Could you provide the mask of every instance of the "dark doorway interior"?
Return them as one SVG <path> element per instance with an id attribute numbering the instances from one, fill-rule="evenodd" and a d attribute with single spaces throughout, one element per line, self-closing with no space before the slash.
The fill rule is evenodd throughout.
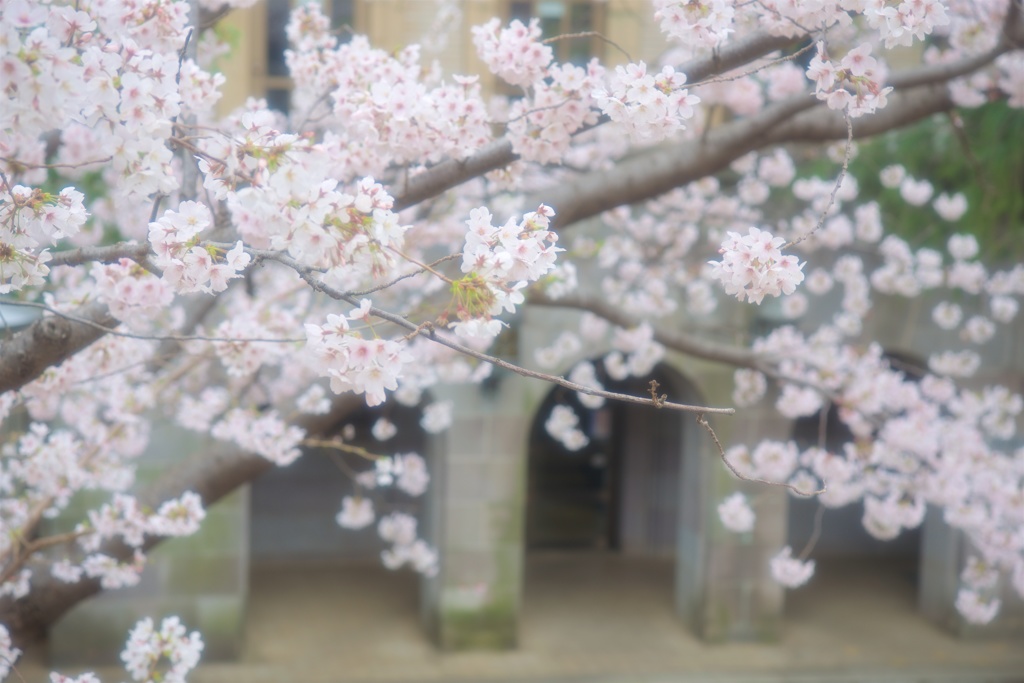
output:
<path id="1" fill-rule="evenodd" d="M 904 529 L 896 539 L 885 541 L 877 539 L 866 531 L 863 524 L 864 506 L 861 499 L 843 507 L 822 510 L 816 498 L 791 498 L 789 504 L 788 544 L 799 554 L 811 540 L 815 539 L 811 557 L 821 562 L 820 574 L 847 563 L 859 563 L 860 568 L 871 567 L 880 572 L 889 571 L 900 577 L 906 588 L 915 588 L 918 582 L 921 540 L 921 528 Z M 813 416 L 797 419 L 794 423 L 792 437 L 801 449 L 820 445 L 829 451 L 841 453 L 845 444 L 854 440 L 853 434 L 840 418 L 836 406 L 830 404 L 823 422 L 821 412 Z M 886 351 L 885 355 L 894 369 L 903 373 L 908 380 L 917 382 L 927 372 L 920 360 L 906 354 Z"/>
<path id="2" fill-rule="evenodd" d="M 644 406 L 613 402 L 596 409 L 585 409 L 574 392 L 557 387 L 550 392 L 535 418 L 531 433 L 526 536 L 528 549 L 618 550 L 640 554 L 672 554 L 675 544 L 679 490 L 679 468 L 683 434 L 682 415 Z M 595 363 L 600 381 L 609 390 L 641 396 L 649 395 L 649 381 L 654 378 L 660 385 L 659 393 L 667 393 L 673 400 L 679 400 L 686 383 L 665 366 L 658 366 L 649 377 L 618 382 L 609 379 L 599 363 Z M 589 438 L 588 445 L 577 451 L 569 450 L 547 434 L 544 424 L 553 407 L 559 404 L 570 405 L 580 418 L 580 428 Z"/>
<path id="3" fill-rule="evenodd" d="M 360 530 L 342 529 L 335 520 L 343 496 L 356 492 L 354 474 L 373 467 L 365 458 L 324 448 L 311 448 L 289 466 L 272 469 L 252 484 L 251 493 L 251 553 L 254 563 L 273 562 L 361 560 L 378 562 L 382 544 L 373 525 Z M 425 434 L 419 426 L 420 409 L 397 404 L 379 408 L 363 407 L 337 425 L 337 433 L 346 433 L 346 442 L 380 455 L 415 452 L 427 457 Z M 394 510 L 416 512 L 422 500 L 393 489 L 370 491 L 378 514 Z M 398 427 L 397 435 L 383 442 L 375 440 L 370 431 L 378 417 L 386 417 Z"/>

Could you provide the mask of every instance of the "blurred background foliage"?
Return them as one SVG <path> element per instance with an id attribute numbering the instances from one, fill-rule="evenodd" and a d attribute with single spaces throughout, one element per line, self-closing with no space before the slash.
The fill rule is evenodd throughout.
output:
<path id="1" fill-rule="evenodd" d="M 993 102 L 976 109 L 960 110 L 927 119 L 913 126 L 860 142 L 854 159 L 850 162 L 849 171 L 858 181 L 861 202 L 875 200 L 880 206 L 886 230 L 902 237 L 916 247 L 928 246 L 943 249 L 949 234 L 967 232 L 977 236 L 982 249 L 981 257 L 991 262 L 1003 263 L 1024 258 L 1024 111 L 1008 107 L 1004 102 Z M 929 203 L 922 206 L 912 206 L 902 199 L 898 189 L 886 189 L 879 180 L 879 171 L 892 164 L 902 164 L 909 176 L 930 181 L 934 187 L 933 199 L 942 193 L 964 193 L 969 208 L 959 220 L 950 222 L 939 217 Z M 819 157 L 801 168 L 801 176 L 836 177 L 836 162 Z"/>

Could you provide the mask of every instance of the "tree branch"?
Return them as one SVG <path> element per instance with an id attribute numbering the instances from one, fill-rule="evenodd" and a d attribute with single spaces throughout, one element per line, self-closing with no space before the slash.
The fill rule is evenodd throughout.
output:
<path id="1" fill-rule="evenodd" d="M 41 318 L 27 328 L 0 343 L 0 394 L 18 389 L 37 378 L 48 368 L 58 364 L 89 346 L 106 333 L 101 329 L 118 324 L 104 304 L 93 303 L 76 311 L 75 316 L 87 322 L 78 322 L 55 316 Z"/>
<path id="2" fill-rule="evenodd" d="M 400 190 L 394 193 L 394 211 L 400 211 L 434 197 L 467 181 L 506 166 L 520 158 L 513 152 L 511 143 L 506 138 L 493 142 L 464 160 L 445 160 L 409 179 Z M 799 42 L 789 38 L 783 38 L 766 34 L 756 34 L 745 39 L 728 44 L 709 57 L 691 61 L 678 68 L 694 83 L 735 68 L 775 51 L 788 47 Z"/>
<path id="3" fill-rule="evenodd" d="M 123 242 L 107 246 L 90 246 L 54 253 L 47 265 L 51 267 L 58 266 L 75 266 L 89 262 L 114 263 L 123 258 L 128 258 L 148 268 L 147 264 L 151 246 L 147 243 Z"/>
<path id="4" fill-rule="evenodd" d="M 747 349 L 730 346 L 721 343 L 705 341 L 681 331 L 669 332 L 663 329 L 654 328 L 654 339 L 665 347 L 687 355 L 734 366 L 762 370 L 762 358 Z M 588 311 L 619 327 L 630 328 L 638 325 L 639 321 L 623 313 L 617 308 L 602 301 L 591 298 L 569 296 L 554 300 L 540 295 L 530 294 L 529 305 L 569 308 Z"/>
<path id="5" fill-rule="evenodd" d="M 568 183 L 564 182 L 534 195 L 527 205 L 543 203 L 555 208 L 554 228 L 562 228 L 610 209 L 652 198 L 726 168 L 733 161 L 747 153 L 772 145 L 804 141 L 823 141 L 846 138 L 847 128 L 843 114 L 827 109 L 824 103 L 807 94 L 771 105 L 753 116 L 735 120 L 709 130 L 702 138 L 658 147 L 619 162 L 613 170 L 590 173 Z M 924 66 L 894 74 L 889 82 L 904 89 L 891 94 L 889 105 L 873 114 L 858 118 L 854 126 L 855 137 L 860 138 L 871 136 L 903 126 L 935 113 L 951 109 L 954 105 L 947 91 L 948 79 L 963 76 L 987 65 L 1013 47 L 1013 36 L 1021 32 L 1019 28 L 989 52 L 951 64 Z"/>
<path id="6" fill-rule="evenodd" d="M 156 510 L 164 502 L 190 491 L 197 493 L 206 507 L 212 505 L 241 486 L 254 480 L 275 466 L 271 461 L 257 455 L 225 447 L 192 453 L 178 465 L 163 473 L 151 484 L 138 490 L 137 499 L 142 506 Z M 70 584 L 56 579 L 49 571 L 51 563 L 43 556 L 38 556 L 30 564 L 33 571 L 30 592 L 25 598 L 15 601 L 7 597 L 0 599 L 0 622 L 6 626 L 19 645 L 43 636 L 48 628 L 75 604 L 102 591 L 98 579 L 86 579 Z M 305 416 L 296 423 L 309 434 L 318 436 L 329 433 L 348 415 L 362 404 L 356 395 L 347 394 L 334 398 L 330 414 L 317 416 Z M 130 561 L 135 550 L 119 542 L 111 541 L 102 545 L 99 552 L 123 561 Z M 142 550 L 150 550 L 167 538 L 147 536 Z"/>
<path id="7" fill-rule="evenodd" d="M 816 101 L 804 95 L 769 106 L 759 114 L 710 129 L 704 136 L 679 143 L 664 145 L 618 162 L 614 169 L 591 173 L 570 182 L 564 182 L 534 195 L 527 205 L 546 204 L 554 208 L 553 230 L 567 226 L 618 206 L 630 204 L 657 196 L 701 178 L 721 171 L 737 158 L 764 145 L 764 134 L 776 125 L 815 105 Z"/>

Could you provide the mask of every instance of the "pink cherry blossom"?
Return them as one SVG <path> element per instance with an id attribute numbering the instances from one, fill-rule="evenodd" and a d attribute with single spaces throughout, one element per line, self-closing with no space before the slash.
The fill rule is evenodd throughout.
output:
<path id="1" fill-rule="evenodd" d="M 770 566 L 772 578 L 787 588 L 796 588 L 806 583 L 810 580 L 814 572 L 815 564 L 813 560 L 805 561 L 791 557 L 792 552 L 791 547 L 787 546 L 771 559 Z"/>
<path id="2" fill-rule="evenodd" d="M 756 519 L 755 514 L 749 505 L 745 496 L 738 492 L 730 495 L 718 506 L 718 515 L 723 525 L 729 530 L 736 533 L 746 533 L 752 531 Z"/>
<path id="3" fill-rule="evenodd" d="M 752 226 L 745 237 L 733 232 L 728 232 L 728 239 L 722 243 L 721 252 L 723 257 L 721 262 L 710 262 L 713 278 L 721 281 L 727 294 L 735 295 L 740 301 L 746 300 L 759 304 L 765 296 L 777 296 L 794 293 L 796 286 L 805 279 L 802 271 L 803 265 L 793 255 L 783 256 L 780 249 L 786 240 Z"/>

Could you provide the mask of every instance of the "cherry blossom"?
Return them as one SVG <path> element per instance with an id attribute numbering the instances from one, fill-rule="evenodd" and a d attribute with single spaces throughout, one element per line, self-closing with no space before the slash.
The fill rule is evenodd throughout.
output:
<path id="1" fill-rule="evenodd" d="M 336 518 L 337 523 L 343 528 L 354 529 L 360 529 L 370 525 L 376 519 L 372 501 L 369 498 L 346 496 L 342 500 L 342 507 Z"/>
<path id="2" fill-rule="evenodd" d="M 437 434 L 443 432 L 451 426 L 453 419 L 453 403 L 450 401 L 437 401 L 426 406 L 423 411 L 423 416 L 420 423 L 424 430 L 432 434 Z"/>
<path id="3" fill-rule="evenodd" d="M 564 405 L 556 405 L 552 410 L 550 415 L 545 422 L 545 429 L 550 436 L 558 441 L 569 450 L 579 450 L 589 443 L 588 437 L 578 428 L 579 418 L 570 406 Z"/>
<path id="4" fill-rule="evenodd" d="M 863 44 L 848 51 L 838 64 L 828 60 L 824 41 L 818 41 L 816 54 L 812 59 L 807 70 L 807 77 L 815 83 L 817 97 L 826 102 L 830 109 L 846 110 L 851 118 L 873 113 L 887 104 L 887 96 L 893 88 L 883 86 L 887 76 L 886 67 L 870 56 L 871 48 L 870 44 Z"/>
<path id="5" fill-rule="evenodd" d="M 417 523 L 414 517 L 400 512 L 396 512 L 381 518 L 378 524 L 378 533 L 383 540 L 393 544 L 391 548 L 382 552 L 383 565 L 393 569 L 408 563 L 424 575 L 434 575 L 437 570 L 437 554 L 421 539 L 417 538 Z"/>
<path id="6" fill-rule="evenodd" d="M 603 111 L 613 121 L 624 127 L 633 141 L 644 143 L 657 142 L 685 128 L 684 121 L 693 118 L 695 106 L 700 102 L 700 98 L 689 93 L 688 89 L 682 87 L 687 77 L 667 64 L 658 75 L 650 75 L 644 62 L 617 67 L 608 90 L 595 92 L 594 96 Z"/>
<path id="7" fill-rule="evenodd" d="M 968 206 L 965 196 L 961 193 L 956 193 L 952 195 L 942 193 L 933 200 L 933 207 L 938 214 L 945 220 L 953 222 L 959 220 L 967 210 Z"/>
<path id="8" fill-rule="evenodd" d="M 730 495 L 718 506 L 718 515 L 723 525 L 729 530 L 736 533 L 746 533 L 752 531 L 756 519 L 755 514 L 749 505 L 745 496 L 738 492 Z"/>
<path id="9" fill-rule="evenodd" d="M 168 617 L 162 621 L 159 630 L 155 629 L 152 620 L 148 618 L 142 620 L 132 629 L 121 658 L 134 681 L 148 681 L 157 676 L 168 683 L 184 683 L 185 677 L 198 663 L 203 647 L 203 642 L 198 632 L 188 633 L 178 617 Z M 167 669 L 163 669 L 162 660 L 166 660 Z M 157 666 L 161 666 L 161 674 L 157 672 Z"/>
<path id="10" fill-rule="evenodd" d="M 1008 2 L 655 1 L 656 20 L 674 49 L 655 67 L 630 56 L 622 66 L 558 64 L 539 22 L 491 21 L 473 30 L 473 43 L 486 69 L 521 91 L 521 98 L 487 105 L 488 75 L 447 73 L 421 56 L 432 46 L 379 49 L 363 35 L 340 41 L 318 3 L 300 3 L 287 26 L 293 107 L 286 116 L 254 98 L 226 116 L 215 110 L 225 78 L 209 66 L 226 48 L 210 30 L 193 34 L 198 56 L 188 55 L 189 6 L 183 1 L 56 3 L 8 2 L 0 44 L 0 290 L 8 304 L 46 307 L 42 325 L 88 327 L 91 343 L 67 349 L 0 395 L 0 416 L 11 435 L 3 445 L 0 600 L 29 606 L 39 565 L 19 563 L 15 538 L 36 538 L 43 519 L 69 533 L 46 571 L 62 583 L 94 578 L 107 588 L 136 584 L 152 537 L 191 535 L 205 517 L 201 497 L 187 490 L 147 507 L 132 495 L 138 459 L 170 428 L 185 428 L 287 466 L 319 435 L 306 427 L 339 406 L 334 394 L 359 393 L 369 405 L 422 405 L 422 429 L 439 434 L 456 420 L 451 401 L 426 402 L 435 384 L 481 383 L 532 301 L 582 312 L 563 316 L 530 361 L 590 389 L 650 373 L 671 351 L 740 366 L 721 394 L 743 409 L 771 394 L 776 413 L 793 420 L 831 407 L 854 439 L 825 449 L 769 440 L 726 446 L 726 460 L 741 476 L 790 486 L 832 508 L 863 500 L 865 530 L 883 539 L 919 525 L 930 504 L 978 550 L 965 566 L 955 607 L 973 624 L 991 621 L 1001 605 L 994 591 L 1003 574 L 1024 594 L 1024 565 L 1015 533 L 1021 522 L 1021 451 L 1013 448 L 1024 400 L 981 374 L 983 357 L 1019 312 L 1024 267 L 989 268 L 978 259 L 993 249 L 968 233 L 950 236 L 944 252 L 888 233 L 886 202 L 897 201 L 925 217 L 953 224 L 967 216 L 967 192 L 890 159 L 878 174 L 884 196 L 870 198 L 854 179 L 858 145 L 845 143 L 844 117 L 857 137 L 896 126 L 921 82 L 960 106 L 1024 105 L 1024 66 Z M 354 474 L 355 494 L 343 497 L 336 521 L 349 529 L 377 524 L 385 565 L 435 573 L 441 560 L 404 512 L 377 517 L 373 495 L 386 486 L 417 497 L 431 484 L 427 461 L 417 453 L 389 453 Z M 868 338 L 882 296 L 925 300 L 936 333 L 924 376 L 915 383 Z M 138 625 L 124 655 L 134 677 L 158 671 L 180 679 L 198 658 L 201 642 L 173 620 Z M 739 347 L 748 332 L 728 296 L 744 303 L 777 296 L 785 323 Z M 580 416 L 564 403 L 542 417 L 548 433 L 570 451 L 589 445 Z M 814 46 L 806 64 L 768 52 L 731 63 L 732 50 L 769 37 Z M 764 569 L 788 587 L 806 583 L 815 567 L 786 548 Z M 808 176 L 791 127 L 838 142 L 817 150 L 834 171 Z M 747 533 L 755 518 L 743 493 L 720 501 L 725 527 Z M 883 64 L 880 50 L 925 41 L 921 71 Z M 0 675 L 18 658 L 7 629 L 0 626 Z M 397 425 L 380 416 L 372 433 L 386 445 Z M 97 501 L 80 515 L 68 508 L 81 491 Z M 14 364 L 25 369 L 45 345 L 36 342 Z M 604 399 L 579 393 L 584 408 L 599 407 Z M 354 428 L 337 445 L 351 446 Z"/>
<path id="11" fill-rule="evenodd" d="M 962 588 L 957 594 L 955 604 L 957 609 L 968 622 L 975 624 L 986 624 L 992 621 L 998 612 L 1002 602 L 997 599 L 983 599 L 977 591 L 967 588 Z"/>
<path id="12" fill-rule="evenodd" d="M 480 56 L 492 71 L 511 84 L 523 87 L 529 87 L 542 78 L 553 57 L 552 49 L 538 40 L 541 35 L 540 23 L 535 18 L 528 26 L 517 20 L 513 20 L 507 28 L 502 28 L 498 19 L 493 19 L 486 24 L 473 29 L 473 41 Z"/>
<path id="13" fill-rule="evenodd" d="M 794 293 L 796 286 L 805 279 L 802 270 L 804 265 L 793 255 L 783 256 L 780 249 L 785 243 L 784 238 L 774 236 L 755 227 L 750 227 L 747 236 L 730 231 L 720 250 L 723 256 L 722 262 L 710 262 L 713 278 L 721 281 L 727 294 L 735 295 L 738 300 L 759 304 L 765 296 L 777 296 Z"/>
<path id="14" fill-rule="evenodd" d="M 814 560 L 806 561 L 791 557 L 792 552 L 791 547 L 787 546 L 770 560 L 771 575 L 777 581 L 788 588 L 796 588 L 807 583 L 814 573 L 815 565 Z"/>

